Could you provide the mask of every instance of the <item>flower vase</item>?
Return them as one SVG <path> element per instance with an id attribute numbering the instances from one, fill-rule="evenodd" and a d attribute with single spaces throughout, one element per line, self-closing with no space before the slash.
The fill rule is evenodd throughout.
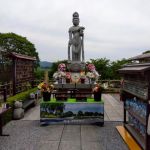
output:
<path id="1" fill-rule="evenodd" d="M 44 91 L 43 94 L 43 101 L 50 101 L 51 93 L 47 92 L 49 91 Z"/>
<path id="2" fill-rule="evenodd" d="M 62 78 L 59 78 L 58 81 L 59 84 L 62 84 Z"/>
<path id="3" fill-rule="evenodd" d="M 85 83 L 85 79 L 84 78 L 80 78 L 82 79 L 80 80 L 82 84 Z"/>
<path id="4" fill-rule="evenodd" d="M 66 79 L 66 83 L 70 83 L 70 79 Z"/>
<path id="5" fill-rule="evenodd" d="M 93 78 L 91 78 L 91 84 L 94 84 L 95 83 L 95 79 Z"/>

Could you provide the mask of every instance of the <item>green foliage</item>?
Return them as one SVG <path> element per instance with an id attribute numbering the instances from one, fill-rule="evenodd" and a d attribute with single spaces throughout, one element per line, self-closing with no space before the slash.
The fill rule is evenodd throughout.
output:
<path id="1" fill-rule="evenodd" d="M 18 100 L 21 101 L 23 101 L 27 99 L 28 98 L 29 98 L 30 93 L 34 92 L 38 89 L 37 88 L 33 88 L 33 89 L 28 90 L 24 92 L 22 92 L 13 96 L 12 96 L 7 99 L 7 103 L 11 105 L 9 106 L 13 106 L 14 102 Z"/>
<path id="2" fill-rule="evenodd" d="M 121 60 L 113 61 L 111 64 L 111 68 L 110 66 L 111 70 L 111 79 L 120 79 L 120 74 L 119 76 L 118 70 L 122 68 L 121 67 L 125 64 L 129 63 L 129 61 L 125 59 L 123 59 Z"/>
<path id="3" fill-rule="evenodd" d="M 23 37 L 14 33 L 0 33 L 0 46 L 6 51 L 10 52 L 14 52 L 27 55 L 29 56 L 36 57 L 37 61 L 37 64 L 39 64 L 39 60 L 38 51 L 37 53 L 34 45 L 35 44 L 33 44 L 29 41 L 28 41 L 26 37 Z"/>
<path id="4" fill-rule="evenodd" d="M 34 71 L 34 75 L 35 79 L 42 80 L 44 77 L 45 70 L 44 70 L 39 67 Z"/>
<path id="5" fill-rule="evenodd" d="M 141 54 L 145 54 L 150 53 L 150 50 L 148 50 L 144 52 Z"/>
<path id="6" fill-rule="evenodd" d="M 6 112 L 3 118 L 3 125 L 7 124 L 8 122 L 12 120 L 13 114 L 13 109 L 12 108 Z"/>
<path id="7" fill-rule="evenodd" d="M 127 63 L 129 63 L 129 61 L 125 59 L 113 61 L 112 63 L 109 59 L 104 58 L 100 58 L 98 59 L 91 59 L 90 62 L 87 63 L 93 63 L 95 65 L 96 69 L 97 70 L 100 75 L 101 73 L 101 78 L 102 80 L 107 79 L 120 79 L 120 76 L 118 72 L 117 72 L 122 66 L 123 65 Z"/>
<path id="8" fill-rule="evenodd" d="M 98 59 L 91 59 L 89 63 L 93 63 L 95 65 L 96 69 L 97 70 L 100 75 L 101 73 L 101 79 L 110 79 L 111 78 L 110 73 L 111 69 L 110 71 L 110 60 L 105 58 L 100 58 Z"/>

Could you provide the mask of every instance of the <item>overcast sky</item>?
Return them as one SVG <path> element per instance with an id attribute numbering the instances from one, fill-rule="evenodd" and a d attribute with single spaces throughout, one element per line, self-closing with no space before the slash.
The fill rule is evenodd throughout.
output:
<path id="1" fill-rule="evenodd" d="M 40 60 L 53 61 L 67 59 L 68 28 L 72 26 L 72 16 L 73 12 L 77 11 L 80 16 L 80 25 L 85 27 L 85 59 L 88 60 L 91 58 L 93 59 L 105 57 L 111 60 L 115 60 L 124 58 L 128 58 L 140 54 L 144 51 L 150 49 L 150 0 L 0 0 L 0 32 L 2 33 L 13 32 L 22 36 L 27 37 L 28 40 L 35 44 L 35 46 L 39 54 Z"/>

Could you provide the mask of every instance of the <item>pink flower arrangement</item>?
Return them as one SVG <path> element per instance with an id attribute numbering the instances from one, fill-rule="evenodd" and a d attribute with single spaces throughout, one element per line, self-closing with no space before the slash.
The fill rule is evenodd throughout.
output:
<path id="1" fill-rule="evenodd" d="M 90 72 L 92 72 L 96 69 L 95 68 L 94 64 L 88 64 L 88 66 L 87 67 Z"/>
<path id="2" fill-rule="evenodd" d="M 60 71 L 64 72 L 66 69 L 66 65 L 63 63 L 62 63 L 58 65 L 58 71 Z"/>

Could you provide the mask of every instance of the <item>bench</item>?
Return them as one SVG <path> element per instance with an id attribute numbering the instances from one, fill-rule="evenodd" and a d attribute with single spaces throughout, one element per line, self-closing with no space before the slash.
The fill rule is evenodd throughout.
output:
<path id="1" fill-rule="evenodd" d="M 23 107 L 21 107 L 25 110 L 31 106 L 35 106 L 35 101 L 36 103 L 35 99 L 28 99 L 24 101 L 23 101 L 22 105 L 23 103 Z"/>
<path id="2" fill-rule="evenodd" d="M 30 98 L 22 102 L 23 107 L 21 107 L 25 110 L 31 106 L 35 106 L 40 96 L 41 95 L 39 91 L 34 92 L 36 93 L 31 93 L 30 96 Z"/>

